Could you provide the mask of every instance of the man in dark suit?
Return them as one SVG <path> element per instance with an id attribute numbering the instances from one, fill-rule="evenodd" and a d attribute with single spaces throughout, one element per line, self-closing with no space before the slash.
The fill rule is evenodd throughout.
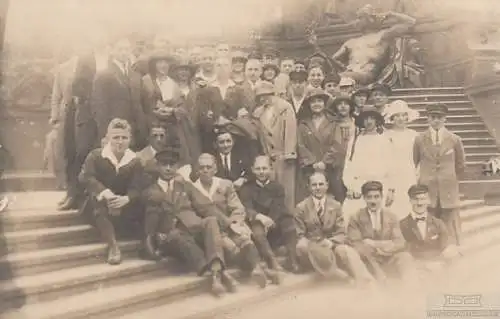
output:
<path id="1" fill-rule="evenodd" d="M 236 189 L 240 188 L 250 175 L 251 168 L 252 154 L 249 152 L 243 152 L 245 145 L 240 145 L 239 150 L 235 149 L 235 140 L 232 134 L 223 128 L 216 133 L 216 152 L 214 155 L 216 159 L 217 171 L 216 176 L 225 179 L 232 181 Z"/>
<path id="2" fill-rule="evenodd" d="M 347 237 L 352 246 L 356 249 L 372 272 L 376 279 L 384 281 L 386 277 L 386 273 L 391 273 L 395 270 L 402 278 L 414 283 L 417 281 L 417 273 L 413 258 L 405 249 L 405 243 L 399 227 L 399 223 L 397 217 L 391 212 L 382 206 L 383 192 L 383 185 L 378 181 L 368 181 L 362 185 L 361 191 L 367 207 L 361 209 L 355 214 L 350 219 L 347 230 Z"/>
<path id="3" fill-rule="evenodd" d="M 107 126 L 112 118 L 121 118 L 128 121 L 132 128 L 133 141 L 131 147 L 135 151 L 139 150 L 147 146 L 148 129 L 146 117 L 141 102 L 141 75 L 132 69 L 130 61 L 131 49 L 131 45 L 128 39 L 123 38 L 114 43 L 107 70 L 97 73 L 94 81 L 91 102 L 92 113 L 97 125 L 97 142 L 98 144 L 105 135 Z"/>
<path id="4" fill-rule="evenodd" d="M 254 241 L 262 257 L 268 264 L 271 269 L 279 270 L 280 268 L 271 247 L 277 247 L 282 244 L 286 247 L 288 256 L 288 268 L 295 273 L 298 269 L 295 247 L 297 242 L 297 236 L 294 221 L 293 212 L 289 211 L 285 205 L 284 190 L 280 184 L 270 179 L 272 172 L 270 160 L 267 156 L 257 156 L 252 166 L 253 176 L 255 177 L 244 183 L 240 190 L 239 195 L 247 213 L 247 220 L 252 229 Z"/>
<path id="5" fill-rule="evenodd" d="M 408 194 L 412 207 L 412 212 L 406 217 L 400 221 L 400 226 L 402 234 L 405 239 L 408 250 L 416 260 L 443 261 L 448 260 L 456 256 L 456 250 L 454 245 L 449 245 L 449 236 L 445 225 L 442 220 L 435 217 L 428 213 L 428 206 L 430 203 L 428 186 L 423 185 L 413 185 L 408 189 Z"/>
<path id="6" fill-rule="evenodd" d="M 444 126 L 448 109 L 445 104 L 435 104 L 427 106 L 429 129 L 420 134 L 415 140 L 414 144 L 413 155 L 415 167 L 420 167 L 418 184 L 428 185 L 431 204 L 430 212 L 443 221 L 447 227 L 451 243 L 460 245 L 461 222 L 459 211 L 460 198 L 459 191 L 459 178 L 464 174 L 465 168 L 465 154 L 463 145 L 459 136 L 447 130 Z"/>
<path id="7" fill-rule="evenodd" d="M 159 175 L 156 182 L 149 187 L 144 194 L 146 206 L 146 251 L 151 259 L 159 259 L 162 253 L 176 257 L 184 261 L 189 268 L 195 270 L 200 277 L 207 271 L 211 271 L 211 292 L 220 296 L 226 289 L 232 292 L 236 289 L 237 282 L 225 271 L 221 234 L 217 219 L 211 211 L 214 207 L 210 202 L 192 201 L 193 188 L 192 184 L 175 175 L 179 167 L 179 152 L 172 147 L 158 152 L 155 157 Z"/>

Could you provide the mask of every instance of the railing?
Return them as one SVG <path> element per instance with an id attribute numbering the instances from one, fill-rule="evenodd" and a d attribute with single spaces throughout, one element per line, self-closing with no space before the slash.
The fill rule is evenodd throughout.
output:
<path id="1" fill-rule="evenodd" d="M 424 86 L 429 87 L 442 87 L 463 86 L 470 82 L 473 63 L 473 58 L 468 58 L 448 63 L 433 65 L 425 65 L 425 81 Z"/>

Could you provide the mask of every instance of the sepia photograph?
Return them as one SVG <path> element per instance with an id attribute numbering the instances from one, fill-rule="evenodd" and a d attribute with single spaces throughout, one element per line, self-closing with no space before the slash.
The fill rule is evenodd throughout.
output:
<path id="1" fill-rule="evenodd" d="M 500 0 L 0 0 L 0 319 L 389 319 L 500 318 L 500 277 L 495 265 L 500 259 Z"/>

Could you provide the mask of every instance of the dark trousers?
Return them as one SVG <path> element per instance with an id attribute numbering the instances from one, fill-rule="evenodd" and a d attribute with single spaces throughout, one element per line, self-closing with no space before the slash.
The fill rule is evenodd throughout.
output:
<path id="1" fill-rule="evenodd" d="M 216 217 L 207 217 L 205 218 L 200 218 L 199 222 L 188 229 L 181 225 L 170 231 L 165 242 L 161 244 L 161 248 L 165 254 L 181 260 L 191 270 L 195 270 L 199 276 L 203 275 L 210 267 L 214 261 L 219 261 L 224 268 L 223 248 L 222 245 L 221 235 Z"/>
<path id="2" fill-rule="evenodd" d="M 442 208 L 440 202 L 439 198 L 438 198 L 436 207 L 429 207 L 429 212 L 435 216 L 443 221 L 447 228 L 449 234 L 449 238 L 450 244 L 460 245 L 461 233 L 461 225 L 460 212 L 459 208 Z"/>

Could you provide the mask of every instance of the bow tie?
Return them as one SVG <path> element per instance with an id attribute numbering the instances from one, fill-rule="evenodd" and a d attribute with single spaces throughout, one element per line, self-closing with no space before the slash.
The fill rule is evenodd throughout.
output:
<path id="1" fill-rule="evenodd" d="M 415 220 L 417 223 L 420 222 L 425 222 L 426 218 L 424 217 L 419 217 L 415 218 Z"/>

